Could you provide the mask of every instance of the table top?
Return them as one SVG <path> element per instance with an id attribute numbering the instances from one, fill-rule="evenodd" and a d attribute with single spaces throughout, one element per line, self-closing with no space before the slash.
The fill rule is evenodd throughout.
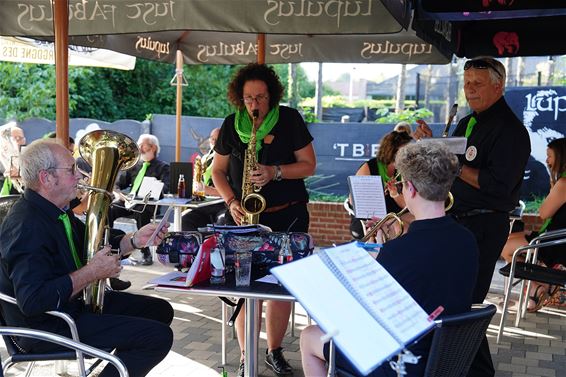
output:
<path id="1" fill-rule="evenodd" d="M 203 200 L 199 201 L 193 200 L 189 198 L 185 199 L 173 198 L 164 198 L 157 201 L 153 200 L 147 201 L 147 205 L 155 205 L 175 207 L 192 208 L 192 209 L 204 207 L 224 202 L 221 197 L 216 197 L 208 196 Z M 136 204 L 144 204 L 144 200 L 136 199 L 131 201 Z"/>
<path id="2" fill-rule="evenodd" d="M 282 286 L 278 284 L 274 284 L 252 281 L 249 287 L 235 287 L 235 273 L 230 273 L 226 275 L 226 281 L 224 285 L 211 284 L 207 281 L 196 285 L 192 287 L 178 287 L 159 285 L 155 287 L 155 291 L 182 293 L 193 295 L 212 296 L 224 296 L 255 299 L 266 300 L 291 301 L 295 301 L 295 298 Z"/>

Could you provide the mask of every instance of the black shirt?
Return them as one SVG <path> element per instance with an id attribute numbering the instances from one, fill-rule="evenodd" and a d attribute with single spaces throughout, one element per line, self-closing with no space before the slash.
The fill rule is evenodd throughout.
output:
<path id="1" fill-rule="evenodd" d="M 164 184 L 162 194 L 169 193 L 170 187 L 170 169 L 169 164 L 157 159 L 152 159 L 144 175 L 146 177 L 154 177 L 163 182 Z M 143 161 L 140 160 L 134 167 L 122 173 L 118 178 L 116 184 L 122 190 L 130 187 L 133 183 L 143 165 Z"/>
<path id="2" fill-rule="evenodd" d="M 75 265 L 62 221 L 58 219 L 63 211 L 31 189 L 26 189 L 22 198 L 16 202 L 0 228 L 0 291 L 17 299 L 18 307 L 11 304 L 1 304 L 5 317 L 10 325 L 54 331 L 60 327 L 67 328 L 59 319 L 42 313 L 51 310 L 59 310 L 74 316 L 85 308 L 79 294 L 71 299 L 72 283 L 69 274 L 77 269 Z M 86 252 L 84 244 L 85 225 L 69 211 L 74 241 L 80 260 L 86 265 Z M 111 240 L 113 247 L 117 248 L 122 237 L 123 233 L 116 237 Z"/>
<path id="3" fill-rule="evenodd" d="M 480 189 L 476 189 L 459 178 L 456 178 L 451 189 L 455 201 L 451 212 L 456 214 L 461 213 L 474 209 L 486 209 L 501 212 L 509 212 L 515 208 L 519 200 L 520 188 L 522 183 L 525 167 L 531 152 L 529 135 L 525 127 L 515 115 L 503 97 L 488 109 L 478 114 L 474 113 L 467 116 L 460 120 L 452 136 L 464 136 L 470 116 L 475 116 L 477 121 L 468 139 L 466 154 L 460 158 L 461 162 L 469 167 L 479 169 L 479 181 Z"/>
<path id="4" fill-rule="evenodd" d="M 259 153 L 258 163 L 272 166 L 290 164 L 296 162 L 294 152 L 307 146 L 313 139 L 298 111 L 289 107 L 279 106 L 279 120 L 262 143 L 262 147 Z M 242 179 L 244 158 L 247 147 L 240 139 L 236 131 L 234 123 L 236 114 L 231 114 L 223 122 L 218 140 L 214 147 L 215 152 L 221 155 L 230 155 L 229 166 L 229 179 L 231 187 L 237 199 L 241 199 Z M 308 202 L 308 196 L 303 179 L 284 179 L 280 181 L 272 181 L 262 187 L 260 194 L 265 197 L 268 207 L 276 206 L 294 201 Z"/>

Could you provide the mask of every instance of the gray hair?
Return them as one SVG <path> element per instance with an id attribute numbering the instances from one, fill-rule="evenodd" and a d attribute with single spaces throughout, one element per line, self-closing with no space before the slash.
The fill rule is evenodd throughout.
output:
<path id="1" fill-rule="evenodd" d="M 57 165 L 57 161 L 55 155 L 56 146 L 61 146 L 55 139 L 40 139 L 33 142 L 24 148 L 20 156 L 20 174 L 25 186 L 34 190 L 38 188 L 39 184 L 39 173 L 43 170 L 47 170 Z"/>
<path id="2" fill-rule="evenodd" d="M 159 154 L 160 150 L 160 146 L 159 141 L 157 137 L 151 134 L 141 134 L 138 139 L 137 143 L 138 145 L 145 139 L 147 139 L 151 145 L 155 145 L 156 147 L 156 156 Z"/>
<path id="3" fill-rule="evenodd" d="M 502 88 L 502 93 L 506 92 L 505 91 L 506 79 L 506 70 L 504 64 L 498 60 L 492 57 L 488 56 L 479 56 L 469 60 L 471 61 L 482 60 L 488 63 L 489 67 L 487 69 L 492 83 L 495 84 L 500 83 Z"/>
<path id="4" fill-rule="evenodd" d="M 413 185 L 422 197 L 427 200 L 434 201 L 445 201 L 459 168 L 458 158 L 446 147 L 442 144 L 438 142 L 427 141 L 410 143 L 399 149 L 395 161 L 396 168 L 405 181 L 411 181 Z"/>

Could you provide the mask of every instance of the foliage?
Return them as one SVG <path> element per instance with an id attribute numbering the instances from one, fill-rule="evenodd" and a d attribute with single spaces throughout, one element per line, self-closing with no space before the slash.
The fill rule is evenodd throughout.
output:
<path id="1" fill-rule="evenodd" d="M 403 110 L 398 113 L 392 112 L 387 108 L 381 108 L 376 111 L 376 115 L 378 116 L 377 123 L 386 124 L 394 124 L 401 121 L 405 121 L 409 123 L 413 123 L 419 119 L 425 119 L 433 116 L 433 112 L 425 108 L 415 109 L 409 109 Z"/>
<path id="2" fill-rule="evenodd" d="M 313 108 L 302 108 L 302 114 L 304 119 L 306 123 L 314 123 L 318 122 L 318 120 L 312 109 Z"/>
<path id="3" fill-rule="evenodd" d="M 309 193 L 309 200 L 311 201 L 332 202 L 344 202 L 347 196 L 345 195 L 326 194 L 312 190 L 307 190 Z"/>
<path id="4" fill-rule="evenodd" d="M 36 65 L 32 64 L 10 63 L 0 63 L 0 119 L 14 119 L 20 121 L 32 117 L 55 119 L 55 70 L 53 66 Z"/>
<path id="5" fill-rule="evenodd" d="M 525 201 L 525 206 L 524 213 L 533 213 L 537 214 L 541 205 L 545 198 L 544 196 L 539 196 L 541 197 L 534 197 L 530 199 L 532 200 Z"/>

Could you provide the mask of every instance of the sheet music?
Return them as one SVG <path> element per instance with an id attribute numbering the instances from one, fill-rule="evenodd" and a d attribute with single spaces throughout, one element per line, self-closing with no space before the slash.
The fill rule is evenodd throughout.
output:
<path id="1" fill-rule="evenodd" d="M 421 332 L 425 331 L 433 325 L 428 319 L 428 315 L 420 306 L 389 273 L 364 250 L 351 243 L 323 251 L 331 260 L 343 276 L 350 284 L 373 315 L 383 322 L 384 326 L 389 329 L 400 342 L 404 344 L 408 342 Z"/>
<path id="2" fill-rule="evenodd" d="M 400 350 L 400 345 L 364 308 L 324 263 L 317 254 L 270 269 L 271 272 L 302 305 L 324 332 L 339 332 L 332 338 L 345 355 L 362 374 L 367 374 Z"/>
<path id="3" fill-rule="evenodd" d="M 348 182 L 352 199 L 353 210 L 356 218 L 368 219 L 374 217 L 383 218 L 387 213 L 382 180 L 380 176 L 348 176 Z"/>
<path id="4" fill-rule="evenodd" d="M 164 186 L 163 182 L 158 180 L 154 177 L 143 177 L 143 179 L 139 189 L 136 195 L 139 198 L 144 198 L 150 192 L 150 198 L 154 200 L 159 200 L 162 191 Z"/>

